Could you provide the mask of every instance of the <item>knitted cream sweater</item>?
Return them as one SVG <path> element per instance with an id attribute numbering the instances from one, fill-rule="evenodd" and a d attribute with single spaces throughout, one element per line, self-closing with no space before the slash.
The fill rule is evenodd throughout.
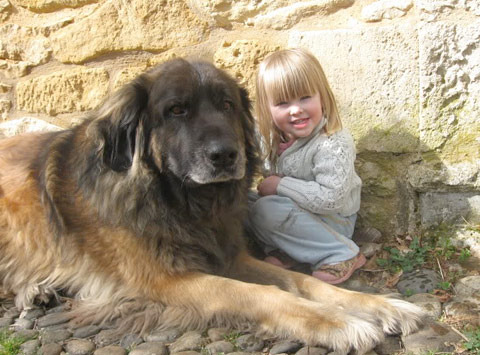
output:
<path id="1" fill-rule="evenodd" d="M 279 156 L 277 164 L 277 174 L 282 177 L 277 188 L 277 195 L 289 197 L 301 207 L 316 214 L 333 214 L 338 213 L 344 216 L 349 216 L 359 211 L 360 203 L 361 180 L 354 170 L 354 163 L 356 156 L 354 143 L 351 134 L 345 129 L 328 136 L 323 132 L 318 132 L 323 128 L 321 124 L 307 137 L 298 139 Z"/>

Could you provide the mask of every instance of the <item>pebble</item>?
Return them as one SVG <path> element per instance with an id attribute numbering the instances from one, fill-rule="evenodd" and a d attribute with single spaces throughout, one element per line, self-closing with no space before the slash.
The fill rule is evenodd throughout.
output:
<path id="1" fill-rule="evenodd" d="M 407 298 L 406 300 L 410 302 L 415 304 L 420 307 L 424 310 L 427 316 L 433 319 L 436 319 L 441 316 L 442 312 L 442 305 L 438 298 L 431 294 L 425 293 L 418 293 Z"/>
<path id="2" fill-rule="evenodd" d="M 131 348 L 144 342 L 143 341 L 143 340 L 139 335 L 135 334 L 127 334 L 123 336 L 120 341 L 120 346 L 124 348 Z"/>
<path id="3" fill-rule="evenodd" d="M 216 341 L 209 344 L 205 346 L 205 348 L 209 353 L 210 354 L 214 354 L 223 353 L 225 354 L 233 352 L 235 350 L 235 346 L 231 343 L 227 341 L 223 340 L 219 340 L 221 341 Z"/>
<path id="4" fill-rule="evenodd" d="M 53 343 L 49 343 L 51 344 L 43 344 L 39 352 L 42 355 L 60 355 L 63 350 L 63 347 L 59 344 Z"/>
<path id="5" fill-rule="evenodd" d="M 225 328 L 212 328 L 207 331 L 207 332 L 209 339 L 214 342 L 217 341 L 224 340 L 227 335 L 231 332 L 229 329 Z"/>
<path id="6" fill-rule="evenodd" d="M 37 326 L 40 328 L 61 324 L 68 322 L 71 318 L 70 314 L 64 313 L 56 313 L 58 312 L 51 313 L 46 312 L 48 313 L 44 316 L 39 318 L 37 322 Z"/>
<path id="7" fill-rule="evenodd" d="M 284 353 L 292 353 L 297 351 L 303 346 L 297 342 L 295 342 L 287 340 L 284 340 L 279 342 L 273 344 L 273 345 L 270 350 L 270 354 L 274 355 Z"/>
<path id="8" fill-rule="evenodd" d="M 367 227 L 359 230 L 356 230 L 352 238 L 358 245 L 362 245 L 369 242 L 374 243 L 379 241 L 382 237 L 382 235 L 380 231 L 375 228 L 371 227 Z"/>
<path id="9" fill-rule="evenodd" d="M 91 354 L 94 352 L 95 348 L 95 344 L 92 342 L 88 340 L 82 339 L 75 339 L 70 341 L 65 345 L 65 349 L 69 355 L 86 355 Z"/>
<path id="10" fill-rule="evenodd" d="M 480 294 L 468 297 L 464 296 L 456 296 L 452 299 L 444 306 L 444 310 L 446 315 L 456 317 L 462 319 L 469 320 L 472 325 L 480 326 Z"/>
<path id="11" fill-rule="evenodd" d="M 258 338 L 251 334 L 241 335 L 237 340 L 237 345 L 240 349 L 245 351 L 248 352 L 253 352 L 260 351 L 262 350 L 264 346 L 264 342 L 263 340 Z"/>
<path id="12" fill-rule="evenodd" d="M 445 314 L 449 316 L 457 317 L 461 319 L 469 320 L 473 326 L 480 326 L 480 317 L 478 316 L 480 313 L 480 276 L 467 276 L 457 281 L 455 287 L 456 295 L 448 302 L 444 305 Z"/>
<path id="13" fill-rule="evenodd" d="M 139 345 L 129 352 L 129 355 L 167 355 L 168 352 L 166 347 L 164 343 L 158 342 L 148 342 Z"/>
<path id="14" fill-rule="evenodd" d="M 24 316 L 22 317 L 29 320 L 37 319 L 45 314 L 45 312 L 43 309 L 39 308 L 34 308 L 26 311 L 24 315 L 23 313 L 20 317 Z"/>
<path id="15" fill-rule="evenodd" d="M 197 331 L 188 331 L 179 338 L 173 343 L 170 346 L 170 353 L 176 352 L 180 352 L 188 350 L 197 350 L 206 344 L 207 340 L 203 338 L 201 333 Z"/>
<path id="16" fill-rule="evenodd" d="M 119 346 L 114 345 L 111 345 L 95 350 L 94 355 L 126 355 L 127 353 L 126 349 L 123 348 Z"/>
<path id="17" fill-rule="evenodd" d="M 8 317 L 8 318 L 3 317 L 1 318 L 0 319 L 0 328 L 7 327 L 13 323 L 13 318 Z"/>
<path id="18" fill-rule="evenodd" d="M 480 276 L 469 276 L 459 280 L 455 285 L 455 290 L 457 295 L 464 296 L 470 296 L 479 295 L 480 293 Z"/>
<path id="19" fill-rule="evenodd" d="M 397 336 L 386 336 L 383 342 L 375 347 L 375 352 L 380 355 L 389 355 L 394 354 L 401 353 L 402 349 L 401 342 L 400 338 Z"/>
<path id="20" fill-rule="evenodd" d="M 432 270 L 424 269 L 416 270 L 412 272 L 403 274 L 400 279 L 397 285 L 398 291 L 405 295 L 411 295 L 419 293 L 429 293 L 438 288 L 438 286 L 441 281 L 440 275 Z"/>
<path id="21" fill-rule="evenodd" d="M 297 351 L 295 355 L 326 355 L 328 352 L 328 350 L 324 348 L 318 347 L 314 347 L 306 346 Z"/>
<path id="22" fill-rule="evenodd" d="M 50 308 L 46 311 L 46 314 L 59 313 L 63 313 L 70 310 L 72 306 L 70 302 L 66 302 L 57 306 Z"/>
<path id="23" fill-rule="evenodd" d="M 379 290 L 376 288 L 365 284 L 365 282 L 361 279 L 357 278 L 359 274 L 354 274 L 351 278 L 339 285 L 339 287 L 347 289 L 353 291 L 368 293 L 379 293 Z"/>
<path id="24" fill-rule="evenodd" d="M 362 245 L 360 248 L 360 252 L 367 258 L 369 258 L 373 256 L 380 251 L 381 251 L 382 247 L 382 245 L 377 243 L 368 242 L 363 244 Z"/>
<path id="25" fill-rule="evenodd" d="M 453 344 L 462 340 L 461 337 L 447 326 L 437 322 L 430 322 L 417 332 L 406 336 L 402 336 L 402 340 L 405 348 L 406 353 L 420 354 L 434 352 L 452 352 L 454 348 Z"/>
<path id="26" fill-rule="evenodd" d="M 167 330 L 158 330 L 153 332 L 146 336 L 145 337 L 145 341 L 150 342 L 172 342 L 183 334 L 182 333 L 181 331 L 177 329 L 169 329 Z"/>
<path id="27" fill-rule="evenodd" d="M 70 325 L 67 321 L 67 323 L 63 323 L 49 326 L 43 327 L 41 328 L 44 330 L 57 330 L 70 329 Z"/>
<path id="28" fill-rule="evenodd" d="M 36 338 L 37 338 L 39 332 L 37 330 L 31 329 L 23 329 L 25 330 L 21 330 L 15 331 L 14 336 L 19 337 L 24 339 L 29 340 Z"/>
<path id="29" fill-rule="evenodd" d="M 13 329 L 17 330 L 21 330 L 32 329 L 33 327 L 33 322 L 34 321 L 23 318 L 17 318 L 12 326 Z"/>
<path id="30" fill-rule="evenodd" d="M 17 307 L 13 307 L 11 308 L 10 308 L 4 313 L 3 317 L 8 318 L 17 318 L 19 317 L 21 313 L 18 309 Z"/>
<path id="31" fill-rule="evenodd" d="M 120 340 L 120 336 L 118 333 L 115 329 L 107 329 L 99 332 L 95 337 L 95 342 L 97 346 L 102 347 L 113 344 L 114 343 Z"/>
<path id="32" fill-rule="evenodd" d="M 39 340 L 35 339 L 24 342 L 21 346 L 21 351 L 22 355 L 36 355 L 37 353 L 38 347 L 39 349 L 40 344 Z"/>
<path id="33" fill-rule="evenodd" d="M 72 332 L 68 330 L 64 329 L 62 330 L 47 330 L 42 332 L 41 337 L 42 344 L 45 344 L 62 342 L 72 337 Z"/>
<path id="34" fill-rule="evenodd" d="M 74 334 L 73 332 L 73 337 L 78 338 L 85 338 L 98 334 L 101 330 L 102 329 L 98 326 L 94 325 L 90 325 L 75 329 Z"/>

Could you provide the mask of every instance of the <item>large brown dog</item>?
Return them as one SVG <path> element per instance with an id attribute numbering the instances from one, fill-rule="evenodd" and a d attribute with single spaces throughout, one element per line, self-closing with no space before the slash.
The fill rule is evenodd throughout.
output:
<path id="1" fill-rule="evenodd" d="M 115 94 L 89 119 L 70 130 L 19 136 L 0 141 L 0 279 L 3 290 L 14 293 L 17 307 L 27 307 L 60 289 L 65 290 L 79 300 L 74 312 L 78 321 L 97 322 L 119 320 L 133 331 L 142 332 L 158 326 L 198 327 L 232 321 L 256 323 L 259 329 L 278 336 L 295 338 L 310 344 L 320 344 L 344 352 L 355 349 L 361 352 L 373 347 L 386 333 L 414 331 L 420 322 L 420 309 L 406 302 L 381 296 L 356 293 L 331 286 L 305 275 L 284 270 L 254 259 L 247 254 L 242 234 L 242 222 L 245 216 L 247 191 L 258 163 L 254 124 L 246 94 L 233 80 L 210 64 L 176 59 L 142 75 Z"/>

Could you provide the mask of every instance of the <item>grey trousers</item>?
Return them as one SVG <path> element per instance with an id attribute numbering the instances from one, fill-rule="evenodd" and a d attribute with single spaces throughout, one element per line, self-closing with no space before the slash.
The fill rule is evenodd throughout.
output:
<path id="1" fill-rule="evenodd" d="M 338 214 L 328 215 L 320 215 L 309 212 L 301 208 L 289 198 L 275 195 L 261 197 L 250 191 L 249 196 L 249 215 L 247 227 L 264 246 L 264 250 L 267 254 L 274 250 L 280 250 L 298 262 L 311 264 L 313 270 L 325 264 L 333 264 L 353 258 L 358 254 L 360 248 L 351 240 L 357 215 L 345 217 Z"/>

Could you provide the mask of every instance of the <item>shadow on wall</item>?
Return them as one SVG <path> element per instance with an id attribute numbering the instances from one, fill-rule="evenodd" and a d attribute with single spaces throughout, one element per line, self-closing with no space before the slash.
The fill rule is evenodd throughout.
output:
<path id="1" fill-rule="evenodd" d="M 464 224 L 466 220 L 477 220 L 479 214 L 473 206 L 480 206 L 480 196 L 473 186 L 464 183 L 462 177 L 454 176 L 456 172 L 455 165 L 446 165 L 438 154 L 432 151 L 404 127 L 397 125 L 390 130 L 371 129 L 360 139 L 356 141 L 357 149 L 356 169 L 363 182 L 362 195 L 362 202 L 357 225 L 358 231 L 372 226 L 381 231 L 384 236 L 411 234 L 423 229 L 442 224 Z"/>

